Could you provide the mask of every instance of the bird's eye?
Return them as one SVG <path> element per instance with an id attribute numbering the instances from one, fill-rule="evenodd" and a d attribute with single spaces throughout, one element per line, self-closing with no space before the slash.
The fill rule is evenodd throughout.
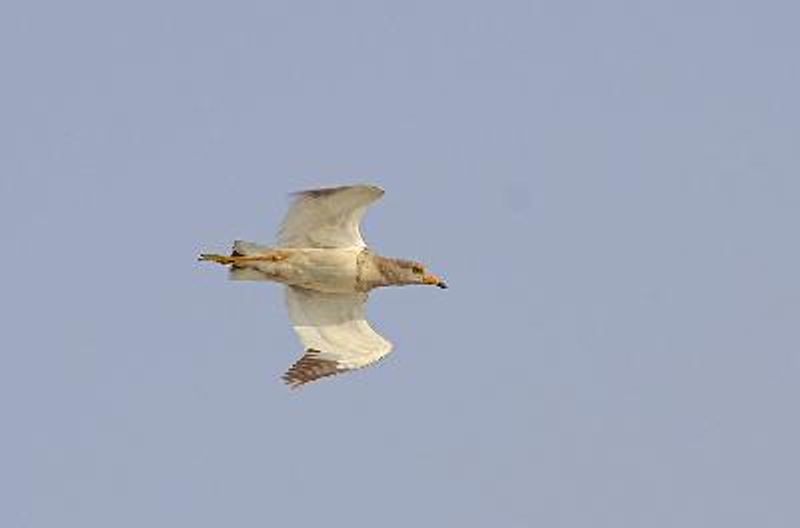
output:
<path id="1" fill-rule="evenodd" d="M 424 273 L 424 269 L 420 266 L 412 266 L 412 272 L 416 274 L 422 274 Z"/>

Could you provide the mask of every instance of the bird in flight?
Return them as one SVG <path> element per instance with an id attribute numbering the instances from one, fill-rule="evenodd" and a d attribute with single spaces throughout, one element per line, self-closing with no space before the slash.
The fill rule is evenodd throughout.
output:
<path id="1" fill-rule="evenodd" d="M 273 247 L 242 241 L 235 241 L 231 255 L 201 254 L 199 260 L 230 266 L 229 274 L 232 280 L 279 282 L 286 285 L 286 300 L 293 327 L 306 350 L 304 354 L 281 378 L 291 387 L 295 388 L 321 378 L 368 366 L 384 358 L 392 349 L 392 344 L 375 331 L 366 320 L 365 307 L 369 292 L 376 287 L 418 284 L 448 288 L 442 279 L 428 272 L 423 265 L 415 261 L 378 256 L 368 248 L 360 233 L 360 223 L 368 207 L 384 194 L 384 189 L 371 185 L 354 185 L 302 191 L 297 193 L 278 233 L 277 245 Z"/>

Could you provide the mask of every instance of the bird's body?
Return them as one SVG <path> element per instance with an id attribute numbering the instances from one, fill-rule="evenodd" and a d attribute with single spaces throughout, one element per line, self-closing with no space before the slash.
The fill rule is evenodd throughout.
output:
<path id="1" fill-rule="evenodd" d="M 259 280 L 279 282 L 291 286 L 295 286 L 327 293 L 351 293 L 359 289 L 359 262 L 361 254 L 369 251 L 362 248 L 332 248 L 328 249 L 314 248 L 273 248 L 237 241 L 234 245 L 234 254 L 253 258 L 233 265 L 230 271 L 232 280 Z"/>
<path id="2" fill-rule="evenodd" d="M 275 247 L 237 240 L 230 256 L 203 254 L 200 259 L 230 265 L 230 279 L 278 282 L 287 285 L 287 304 L 295 330 L 307 349 L 305 354 L 283 377 L 292 386 L 298 386 L 321 377 L 366 366 L 382 358 L 391 351 L 392 345 L 373 330 L 365 318 L 365 305 L 369 291 L 380 286 L 412 284 L 428 284 L 446 288 L 444 281 L 427 273 L 422 265 L 413 261 L 381 257 L 368 249 L 360 233 L 359 224 L 368 206 L 383 195 L 383 190 L 374 186 L 358 185 L 300 192 L 284 221 Z"/>

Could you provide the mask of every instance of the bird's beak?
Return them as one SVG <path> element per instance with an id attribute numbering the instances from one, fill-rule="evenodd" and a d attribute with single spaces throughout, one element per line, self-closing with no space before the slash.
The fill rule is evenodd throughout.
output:
<path id="1" fill-rule="evenodd" d="M 434 285 L 445 290 L 448 286 L 444 281 L 438 277 L 434 275 L 428 274 L 423 277 L 422 282 L 425 284 Z"/>

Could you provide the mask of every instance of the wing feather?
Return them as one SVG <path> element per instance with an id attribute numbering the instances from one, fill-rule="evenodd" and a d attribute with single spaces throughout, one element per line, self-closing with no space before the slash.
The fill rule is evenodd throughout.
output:
<path id="1" fill-rule="evenodd" d="M 365 309 L 367 293 L 337 294 L 325 293 L 289 286 L 286 291 L 288 309 L 295 330 L 308 352 L 286 372 L 283 378 L 289 385 L 295 387 L 323 377 L 367 366 L 381 359 L 392 350 L 391 343 L 375 332 L 366 320 Z"/>
<path id="2" fill-rule="evenodd" d="M 295 194 L 295 199 L 284 220 L 278 235 L 278 246 L 283 247 L 309 247 L 322 248 L 367 247 L 360 232 L 360 223 L 369 205 L 380 198 L 385 193 L 381 188 L 369 185 L 355 185 L 303 191 Z"/>

